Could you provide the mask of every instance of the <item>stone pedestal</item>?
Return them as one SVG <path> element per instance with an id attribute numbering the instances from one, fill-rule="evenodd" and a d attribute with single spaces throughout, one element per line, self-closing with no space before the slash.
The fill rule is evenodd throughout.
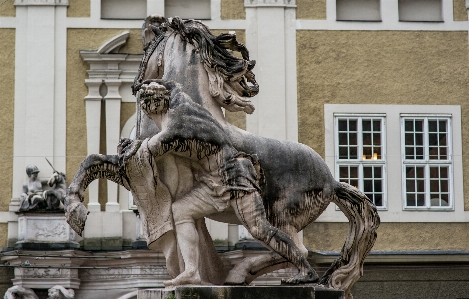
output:
<path id="1" fill-rule="evenodd" d="M 15 249 L 32 250 L 55 250 L 78 249 L 80 245 L 75 240 L 75 233 L 66 222 L 64 212 L 50 213 L 20 213 L 18 216 L 18 240 L 15 245 Z"/>
<path id="2" fill-rule="evenodd" d="M 293 298 L 310 299 L 345 299 L 343 291 L 334 290 L 316 286 L 182 286 L 177 287 L 173 290 L 163 289 L 150 289 L 138 290 L 137 299 L 167 299 L 171 298 L 180 299 L 289 299 Z"/>

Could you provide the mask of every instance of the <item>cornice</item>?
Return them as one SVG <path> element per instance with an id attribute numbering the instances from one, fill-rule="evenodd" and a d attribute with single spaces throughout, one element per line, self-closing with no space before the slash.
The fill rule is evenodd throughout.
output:
<path id="1" fill-rule="evenodd" d="M 296 0 L 244 0 L 244 3 L 245 7 L 296 7 Z"/>
<path id="2" fill-rule="evenodd" d="M 15 0 L 14 6 L 68 6 L 69 4 L 69 0 Z"/>

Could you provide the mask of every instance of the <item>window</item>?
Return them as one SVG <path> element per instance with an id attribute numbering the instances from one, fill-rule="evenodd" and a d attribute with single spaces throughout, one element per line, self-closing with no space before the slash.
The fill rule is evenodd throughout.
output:
<path id="1" fill-rule="evenodd" d="M 442 10 L 442 0 L 398 0 L 399 21 L 420 21 L 439 22 L 443 21 Z"/>
<path id="2" fill-rule="evenodd" d="M 336 157 L 336 176 L 339 181 L 348 183 L 362 191 L 373 201 L 378 208 L 386 208 L 385 175 L 385 126 L 385 120 L 384 116 L 376 115 L 335 115 Z"/>
<path id="3" fill-rule="evenodd" d="M 452 164 L 451 141 L 451 116 L 402 116 L 401 124 L 403 151 L 404 208 L 417 209 L 415 208 L 438 209 L 452 209 L 451 189 L 452 183 Z"/>
<path id="4" fill-rule="evenodd" d="M 101 0 L 101 19 L 139 19 L 144 20 L 147 16 L 147 0 Z"/>
<path id="5" fill-rule="evenodd" d="M 380 0 L 337 0 L 336 4 L 336 8 L 337 20 L 348 21 L 381 21 L 380 8 Z"/>
<path id="6" fill-rule="evenodd" d="M 171 17 L 178 16 L 184 19 L 211 19 L 211 9 L 210 0 L 165 0 L 165 17 Z"/>

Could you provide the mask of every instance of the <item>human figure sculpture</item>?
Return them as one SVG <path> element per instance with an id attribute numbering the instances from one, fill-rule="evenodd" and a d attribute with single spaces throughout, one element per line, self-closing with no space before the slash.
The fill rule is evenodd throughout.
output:
<path id="1" fill-rule="evenodd" d="M 26 167 L 26 172 L 28 176 L 28 180 L 23 184 L 22 193 L 20 199 L 20 207 L 19 211 L 22 212 L 31 211 L 40 209 L 51 210 L 63 209 L 63 201 L 65 197 L 66 191 L 65 192 L 66 187 L 65 174 L 54 169 L 53 175 L 48 179 L 38 179 L 38 173 L 40 172 L 37 166 L 31 164 Z"/>
<path id="2" fill-rule="evenodd" d="M 223 212 L 231 206 L 240 221 L 254 237 L 297 266 L 301 272 L 288 282 L 317 282 L 319 278 L 299 249 L 288 235 L 271 225 L 267 220 L 260 195 L 258 180 L 260 176 L 258 164 L 257 158 L 237 151 L 232 145 L 224 130 L 206 110 L 192 101 L 175 83 L 162 80 L 145 81 L 140 88 L 140 104 L 143 110 L 155 123 L 161 129 L 160 133 L 141 142 L 135 142 L 138 149 L 131 143 L 124 148 L 124 162 L 141 149 L 149 150 L 155 162 L 168 153 L 181 156 L 191 161 L 191 167 L 196 176 L 197 182 L 191 190 L 172 204 L 172 211 L 177 239 L 185 265 L 183 273 L 164 284 L 168 286 L 187 284 L 202 284 L 199 272 L 199 240 L 195 221 L 211 214 Z M 210 147 L 204 153 L 198 152 L 196 147 Z M 181 122 L 192 124 L 181 132 Z M 169 144 L 167 143 L 177 138 L 184 134 L 183 140 Z"/>
<path id="3" fill-rule="evenodd" d="M 28 165 L 26 168 L 26 172 L 28 176 L 28 180 L 23 185 L 23 191 L 20 198 L 20 207 L 19 211 L 28 211 L 40 208 L 45 207 L 45 204 L 43 186 L 47 184 L 48 180 L 38 180 L 38 175 L 39 171 L 36 165 Z"/>
<path id="4" fill-rule="evenodd" d="M 73 289 L 67 289 L 62 286 L 58 285 L 54 286 L 48 290 L 48 299 L 73 299 L 75 294 Z"/>
<path id="5" fill-rule="evenodd" d="M 65 202 L 67 223 L 81 236 L 89 210 L 83 205 L 85 188 L 96 178 L 105 178 L 123 186 L 132 192 L 137 202 L 149 248 L 162 250 L 166 258 L 167 268 L 172 279 L 166 283 L 170 286 L 199 282 L 186 279 L 192 268 L 199 266 L 200 283 L 227 284 L 248 284 L 260 274 L 287 266 L 287 262 L 292 263 L 300 269 L 300 274 L 284 281 L 291 284 L 312 282 L 317 279 L 306 260 L 307 250 L 297 233 L 317 218 L 331 202 L 336 203 L 349 220 L 350 228 L 340 256 L 323 275 L 320 284 L 345 291 L 346 298 L 351 298 L 350 289 L 363 273 L 363 264 L 377 237 L 376 231 L 380 222 L 376 208 L 363 192 L 347 184 L 335 181 L 323 159 L 313 150 L 303 144 L 260 137 L 234 127 L 226 121 L 221 110 L 252 112 L 255 106 L 248 100 L 259 91 L 253 72 L 255 61 L 249 59 L 249 54 L 245 46 L 237 42 L 236 35 L 231 33 L 214 36 L 206 26 L 197 21 L 155 17 L 146 20 L 156 25 L 144 25 L 145 38 L 149 35 L 148 27 L 155 37 L 147 45 L 133 88 L 138 101 L 143 101 L 142 110 L 157 111 L 156 115 L 138 117 L 136 140 L 122 139 L 118 148 L 119 155 L 89 155 L 81 164 L 68 190 Z M 246 258 L 225 275 L 213 271 L 203 272 L 204 267 L 213 269 L 221 263 L 203 222 L 204 217 L 229 223 L 244 224 L 256 238 L 271 246 L 273 253 L 259 257 Z M 153 81 L 171 91 L 167 100 L 155 101 L 164 97 L 161 87 L 149 88 Z M 198 248 L 179 256 L 178 249 L 197 243 L 199 237 Z M 231 51 L 241 52 L 242 58 L 233 56 Z M 284 244 L 284 248 L 276 247 L 275 241 Z M 171 82 L 181 83 L 176 89 Z M 263 214 L 270 225 L 266 225 Z"/>
<path id="6" fill-rule="evenodd" d="M 21 287 L 23 286 L 14 286 L 9 288 L 6 292 L 4 296 L 4 299 L 39 299 L 38 297 L 32 289 Z"/>

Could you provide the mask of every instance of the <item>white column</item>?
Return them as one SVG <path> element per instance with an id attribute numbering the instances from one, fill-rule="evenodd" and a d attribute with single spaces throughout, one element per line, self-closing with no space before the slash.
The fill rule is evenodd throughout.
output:
<path id="1" fill-rule="evenodd" d="M 84 81 L 88 87 L 89 94 L 85 97 L 86 115 L 87 139 L 87 154 L 95 154 L 99 153 L 100 141 L 101 106 L 102 97 L 99 91 L 102 81 L 94 79 L 88 79 Z M 98 180 L 94 180 L 88 187 L 89 197 L 88 209 L 92 212 L 97 212 L 101 210 L 98 197 L 99 191 L 99 187 Z"/>
<path id="2" fill-rule="evenodd" d="M 16 24 L 15 77 L 14 138 L 12 198 L 9 208 L 12 214 L 19 209 L 19 199 L 22 189 L 22 185 L 27 178 L 25 171 L 27 164 L 36 164 L 40 171 L 40 178 L 52 175 L 52 170 L 44 158 L 48 158 L 58 170 L 65 171 L 65 68 L 66 30 L 65 23 L 68 0 L 16 0 Z M 14 215 L 9 222 L 8 239 L 12 240 L 17 238 L 17 224 Z"/>
<path id="3" fill-rule="evenodd" d="M 257 61 L 254 71 L 261 90 L 254 101 L 256 108 L 255 113 L 247 118 L 247 129 L 252 133 L 267 137 L 284 140 L 289 139 L 297 139 L 297 130 L 292 122 L 296 122 L 296 80 L 292 78 L 287 78 L 287 71 L 290 77 L 296 77 L 296 57 L 295 53 L 296 41 L 295 16 L 294 12 L 295 2 L 286 0 L 281 1 L 275 0 L 245 0 L 246 13 L 248 24 L 246 32 L 246 42 L 251 54 L 251 58 Z M 288 117 L 293 117 L 291 124 Z M 294 55 L 289 57 L 286 55 Z"/>
<path id="4" fill-rule="evenodd" d="M 164 16 L 165 9 L 164 0 L 147 0 L 147 15 L 152 15 L 156 14 L 162 16 Z"/>
<path id="5" fill-rule="evenodd" d="M 117 154 L 117 147 L 120 136 L 120 119 L 121 101 L 122 99 L 119 92 L 119 88 L 122 82 L 117 79 L 106 79 L 105 83 L 107 87 L 107 94 L 104 98 L 105 102 L 106 118 L 106 153 L 109 155 L 113 155 Z M 108 200 L 106 204 L 106 212 L 118 212 L 120 207 L 117 201 L 118 197 L 118 185 L 114 182 L 107 180 L 107 186 Z"/>
<path id="6" fill-rule="evenodd" d="M 285 100 L 286 128 L 286 139 L 291 141 L 298 142 L 298 127 L 297 82 L 297 64 L 296 53 L 297 49 L 296 42 L 296 8 L 287 7 L 285 10 L 285 84 L 286 91 L 285 92 L 286 97 Z"/>

